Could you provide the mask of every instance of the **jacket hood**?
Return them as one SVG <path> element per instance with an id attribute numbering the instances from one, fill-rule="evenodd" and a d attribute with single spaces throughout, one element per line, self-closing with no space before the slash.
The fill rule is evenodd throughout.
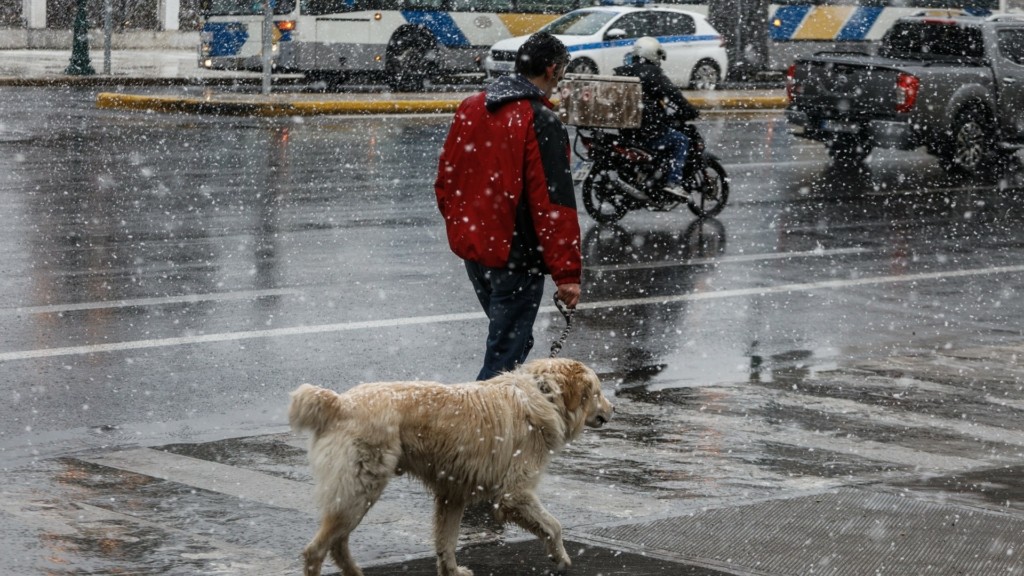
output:
<path id="1" fill-rule="evenodd" d="M 501 76 L 485 88 L 485 106 L 489 112 L 493 112 L 505 104 L 514 101 L 526 99 L 538 100 L 550 107 L 550 104 L 542 91 L 524 77 L 519 75 Z"/>

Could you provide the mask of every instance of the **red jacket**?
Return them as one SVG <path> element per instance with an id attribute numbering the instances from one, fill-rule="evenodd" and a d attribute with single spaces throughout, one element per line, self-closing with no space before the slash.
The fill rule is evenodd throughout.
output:
<path id="1" fill-rule="evenodd" d="M 522 77 L 503 77 L 488 86 L 485 91 L 464 100 L 458 108 L 441 154 L 435 188 L 438 206 L 445 220 L 449 244 L 453 252 L 461 258 L 494 268 L 525 269 L 551 274 L 556 284 L 579 283 L 581 274 L 580 231 L 569 164 L 569 142 L 567 132 L 541 91 Z"/>

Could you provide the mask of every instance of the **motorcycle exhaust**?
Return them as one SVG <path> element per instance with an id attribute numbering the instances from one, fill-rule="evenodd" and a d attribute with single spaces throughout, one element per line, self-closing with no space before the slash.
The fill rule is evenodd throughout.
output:
<path id="1" fill-rule="evenodd" d="M 621 179 L 616 175 L 612 175 L 611 178 L 615 186 L 621 191 L 639 200 L 646 202 L 650 201 L 650 198 L 641 190 L 628 183 Z"/>

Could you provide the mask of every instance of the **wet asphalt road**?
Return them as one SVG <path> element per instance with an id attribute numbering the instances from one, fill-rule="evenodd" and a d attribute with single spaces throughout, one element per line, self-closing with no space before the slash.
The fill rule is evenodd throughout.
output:
<path id="1" fill-rule="evenodd" d="M 106 573 L 125 567 L 140 574 L 287 573 L 314 527 L 302 442 L 285 431 L 286 393 L 303 381 L 344 389 L 362 380 L 399 379 L 470 380 L 476 372 L 485 329 L 460 263 L 448 252 L 431 190 L 437 153 L 448 123 L 445 117 L 256 119 L 145 114 L 94 110 L 91 91 L 3 87 L 0 96 L 0 452 L 6 487 L 0 496 L 4 543 L 0 573 Z M 584 302 L 563 354 L 586 361 L 602 375 L 617 404 L 617 419 L 558 458 L 541 496 L 583 549 L 638 549 L 620 525 L 853 487 L 955 503 L 1002 516 L 999 544 L 986 547 L 994 559 L 983 571 L 899 571 L 890 573 L 1020 573 L 1019 480 L 1024 402 L 1019 359 L 1024 233 L 1020 165 L 971 181 L 951 179 L 924 153 L 878 151 L 864 167 L 831 166 L 823 147 L 793 139 L 778 113 L 706 116 L 698 125 L 731 174 L 731 204 L 716 221 L 698 222 L 686 211 L 629 214 L 617 227 L 596 227 L 584 213 Z M 410 561 L 429 551 L 427 502 L 414 484 L 399 480 L 352 544 L 362 562 Z M 734 574 L 806 574 L 806 568 L 771 565 L 771 553 L 735 550 L 722 557 L 695 538 L 689 549 L 667 541 L 657 548 L 669 567 L 624 573 L 682 573 L 677 560 Z M 559 333 L 561 317 L 547 309 L 537 326 L 538 356 Z M 470 519 L 463 543 L 493 542 L 494 530 Z M 818 573 L 846 573 L 817 554 Z M 197 460 L 213 464 L 211 473 L 189 467 Z"/>

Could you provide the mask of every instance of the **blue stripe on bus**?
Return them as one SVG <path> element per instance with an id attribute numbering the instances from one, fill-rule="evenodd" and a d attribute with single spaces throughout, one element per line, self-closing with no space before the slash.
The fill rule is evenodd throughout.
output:
<path id="1" fill-rule="evenodd" d="M 225 22 L 223 23 L 206 23 L 203 28 L 203 32 L 209 33 L 211 38 L 208 56 L 213 57 L 232 56 L 237 54 L 248 38 L 247 28 L 242 22 Z"/>
<path id="2" fill-rule="evenodd" d="M 634 44 L 636 38 L 611 41 L 595 42 L 570 46 L 566 47 L 570 53 L 587 50 L 606 48 L 630 46 Z M 721 37 L 716 35 L 694 35 L 690 36 L 667 36 L 657 37 L 658 41 L 663 44 L 696 42 L 701 41 L 720 40 Z"/>
<path id="3" fill-rule="evenodd" d="M 776 10 L 769 28 L 771 39 L 777 41 L 786 41 L 791 38 L 812 7 L 807 5 L 800 6 L 794 5 L 779 6 Z"/>
<path id="4" fill-rule="evenodd" d="M 427 11 L 411 10 L 402 12 L 402 16 L 410 23 L 422 26 L 429 30 L 438 40 L 441 44 L 447 47 L 467 47 L 471 44 L 447 11 Z"/>
<path id="5" fill-rule="evenodd" d="M 841 41 L 845 41 L 864 40 L 868 32 L 874 24 L 882 12 L 883 7 L 858 7 L 836 36 L 836 40 Z"/>

